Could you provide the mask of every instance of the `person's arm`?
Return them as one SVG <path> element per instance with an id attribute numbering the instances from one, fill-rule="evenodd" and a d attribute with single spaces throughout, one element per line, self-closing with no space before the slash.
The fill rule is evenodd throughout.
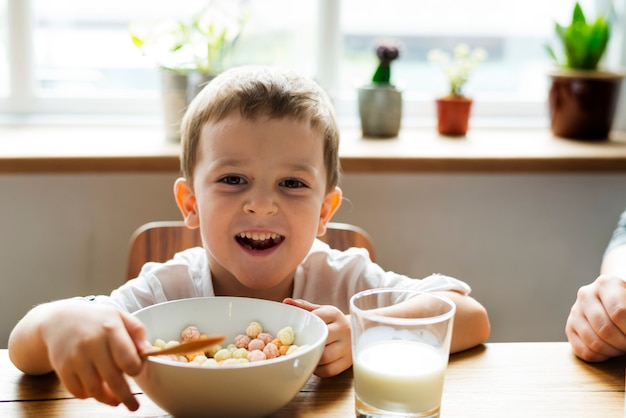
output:
<path id="1" fill-rule="evenodd" d="M 490 323 L 486 309 L 477 301 L 472 297 L 453 291 L 439 291 L 438 293 L 448 297 L 456 304 L 456 311 L 453 326 L 453 331 L 450 351 L 453 353 L 468 349 L 478 345 L 484 342 L 489 338 L 490 332 Z"/>
<path id="2" fill-rule="evenodd" d="M 612 249 L 604 256 L 601 267 L 601 274 L 606 275 L 611 275 L 620 277 L 624 280 L 626 280 L 626 244 L 615 247 Z"/>
<path id="3" fill-rule="evenodd" d="M 130 410 L 136 410 L 138 405 L 123 375 L 136 375 L 142 369 L 142 362 L 137 352 L 145 347 L 145 330 L 142 324 L 135 318 L 111 306 L 102 305 L 79 299 L 67 299 L 42 304 L 30 310 L 11 332 L 8 345 L 10 359 L 17 368 L 28 374 L 42 374 L 55 371 L 61 381 L 71 393 L 80 398 L 94 397 L 101 402 L 111 405 L 117 405 L 122 401 Z"/>
<path id="4" fill-rule="evenodd" d="M 582 287 L 578 290 L 576 300 L 571 309 L 566 323 L 565 332 L 575 354 L 582 359 L 588 361 L 601 361 L 626 353 L 626 210 L 621 216 L 619 221 L 605 252 L 600 271 L 600 276 L 591 283 Z"/>

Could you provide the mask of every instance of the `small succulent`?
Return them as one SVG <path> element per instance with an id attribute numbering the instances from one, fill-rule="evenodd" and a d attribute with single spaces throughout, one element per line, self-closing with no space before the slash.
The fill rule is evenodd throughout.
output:
<path id="1" fill-rule="evenodd" d="M 578 2 L 574 6 L 571 24 L 567 26 L 563 26 L 555 22 L 555 30 L 558 37 L 562 44 L 563 56 L 559 58 L 550 45 L 545 45 L 549 54 L 558 65 L 565 68 L 588 70 L 596 70 L 603 55 L 606 50 L 611 33 L 610 23 L 603 16 L 599 16 L 592 23 L 588 23 L 582 8 Z"/>
<path id="2" fill-rule="evenodd" d="M 379 62 L 378 66 L 372 78 L 372 84 L 385 84 L 390 85 L 391 75 L 391 63 L 400 57 L 400 53 L 398 45 L 390 42 L 385 42 L 379 44 L 376 48 L 376 52 Z"/>
<path id="3" fill-rule="evenodd" d="M 487 58 L 487 52 L 482 48 L 476 48 L 472 50 L 467 44 L 461 43 L 454 48 L 453 56 L 439 49 L 434 49 L 428 52 L 428 60 L 438 65 L 443 72 L 447 79 L 449 84 L 449 94 L 452 96 L 463 96 L 463 88 L 477 64 L 483 61 Z"/>

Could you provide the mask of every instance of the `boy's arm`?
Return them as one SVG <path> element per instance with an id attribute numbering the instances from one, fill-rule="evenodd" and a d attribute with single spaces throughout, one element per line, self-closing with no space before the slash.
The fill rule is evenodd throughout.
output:
<path id="1" fill-rule="evenodd" d="M 434 293 L 447 297 L 453 301 L 456 306 L 456 310 L 453 323 L 453 335 L 452 333 L 450 352 L 452 353 L 471 348 L 482 343 L 489 337 L 490 331 L 490 326 L 488 316 L 485 308 L 473 298 L 455 291 L 450 290 L 448 291 L 435 291 Z M 423 300 L 417 297 L 389 307 L 381 308 L 380 310 L 399 317 L 404 317 L 408 318 L 415 317 L 424 309 Z"/>
<path id="2" fill-rule="evenodd" d="M 125 379 L 125 374 L 133 376 L 140 372 L 143 364 L 137 352 L 145 347 L 145 329 L 139 320 L 111 306 L 101 305 L 78 299 L 66 299 L 40 305 L 32 309 L 14 328 L 9 338 L 9 357 L 16 367 L 28 374 L 40 374 L 55 371 L 61 381 L 72 394 L 80 398 L 95 397 L 98 401 L 111 405 L 118 405 L 121 401 L 131 410 L 135 410 L 139 407 Z"/>
<path id="3" fill-rule="evenodd" d="M 450 352 L 453 353 L 469 349 L 486 341 L 490 334 L 490 325 L 488 315 L 486 309 L 477 301 L 473 298 L 454 291 L 438 291 L 437 293 L 450 298 L 456 305 L 456 311 L 454 319 Z"/>
<path id="4" fill-rule="evenodd" d="M 47 325 L 47 321 L 55 316 L 54 311 L 59 307 L 62 302 L 58 301 L 39 305 L 30 310 L 17 324 L 12 331 L 9 337 L 8 344 L 9 357 L 15 366 L 26 374 L 31 374 L 35 375 L 48 373 L 53 371 L 49 358 L 46 344 L 45 343 L 42 330 L 48 326 L 55 326 L 53 325 Z"/>

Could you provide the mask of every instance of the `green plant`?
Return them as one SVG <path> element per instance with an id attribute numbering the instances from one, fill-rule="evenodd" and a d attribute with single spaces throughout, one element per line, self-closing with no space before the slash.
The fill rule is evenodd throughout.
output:
<path id="1" fill-rule="evenodd" d="M 210 5 L 187 20 L 165 20 L 148 24 L 135 22 L 130 27 L 131 41 L 144 55 L 152 58 L 158 66 L 180 72 L 197 71 L 203 74 L 216 74 L 228 67 L 231 57 L 244 26 L 245 18 L 224 12 Z"/>
<path id="2" fill-rule="evenodd" d="M 453 52 L 453 56 L 439 49 L 434 49 L 428 52 L 428 60 L 439 66 L 448 80 L 449 88 L 449 95 L 454 96 L 463 96 L 463 88 L 477 64 L 485 60 L 487 56 L 487 52 L 482 48 L 476 48 L 472 50 L 467 44 L 462 43 L 456 46 Z"/>
<path id="3" fill-rule="evenodd" d="M 388 41 L 379 44 L 376 48 L 376 53 L 379 63 L 375 72 L 372 78 L 372 84 L 383 84 L 390 85 L 391 75 L 391 63 L 395 60 L 399 58 L 400 54 L 399 47 L 393 43 Z"/>
<path id="4" fill-rule="evenodd" d="M 605 52 L 611 33 L 610 23 L 602 16 L 598 16 L 594 22 L 588 23 L 582 8 L 578 2 L 574 6 L 571 23 L 567 26 L 563 26 L 555 22 L 555 31 L 562 45 L 563 55 L 559 58 L 553 49 L 550 45 L 546 45 L 546 49 L 555 62 L 561 67 L 573 69 L 593 70 L 597 69 L 600 60 Z"/>

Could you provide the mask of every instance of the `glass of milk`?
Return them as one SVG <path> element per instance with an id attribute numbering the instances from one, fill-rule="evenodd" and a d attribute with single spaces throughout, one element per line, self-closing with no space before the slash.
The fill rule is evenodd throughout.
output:
<path id="1" fill-rule="evenodd" d="M 356 294 L 350 299 L 350 309 L 352 328 L 352 345 L 356 411 L 359 418 L 403 417 L 410 418 L 439 417 L 445 370 L 448 363 L 453 320 L 456 309 L 454 302 L 448 298 L 435 294 L 413 290 L 388 288 L 367 290 Z"/>

